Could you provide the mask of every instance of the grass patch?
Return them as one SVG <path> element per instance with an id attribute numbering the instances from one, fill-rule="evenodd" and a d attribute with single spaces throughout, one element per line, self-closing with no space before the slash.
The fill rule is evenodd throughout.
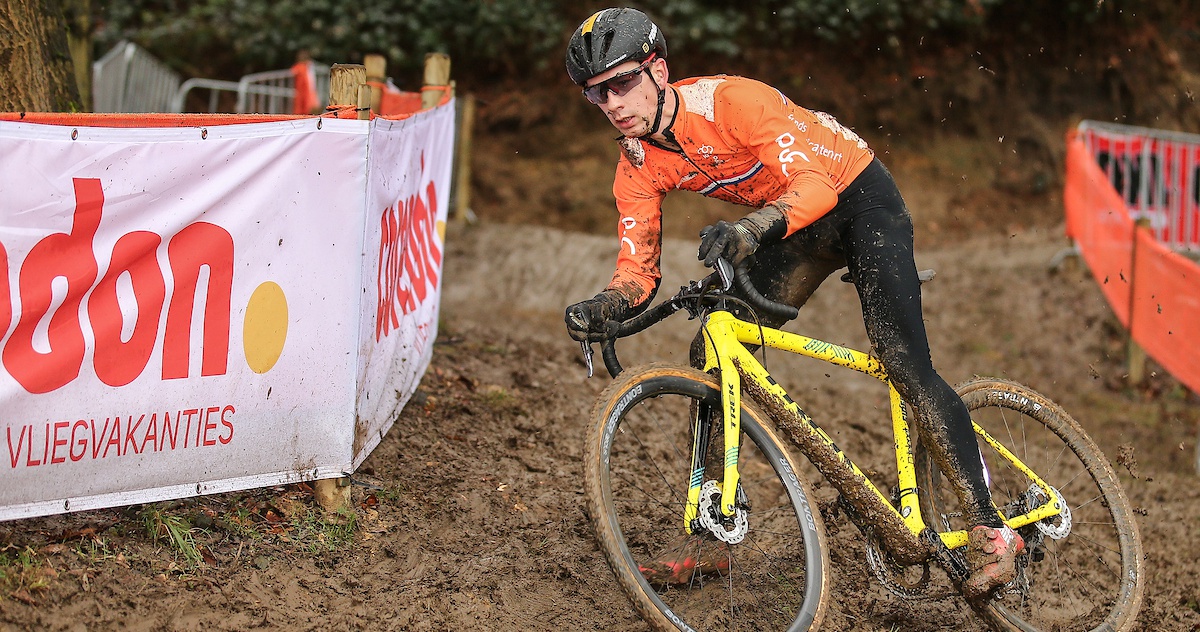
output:
<path id="1" fill-rule="evenodd" d="M 203 556 L 193 537 L 193 528 L 186 518 L 181 516 L 165 514 L 158 506 L 147 506 L 141 513 L 141 518 L 147 534 L 154 540 L 166 542 L 175 555 L 177 561 L 182 561 L 184 568 L 193 569 L 203 561 Z"/>
<path id="2" fill-rule="evenodd" d="M 21 592 L 28 593 L 48 586 L 45 562 L 39 558 L 36 552 L 31 547 L 25 547 L 20 549 L 0 551 L 0 595 L 5 597 Z"/>

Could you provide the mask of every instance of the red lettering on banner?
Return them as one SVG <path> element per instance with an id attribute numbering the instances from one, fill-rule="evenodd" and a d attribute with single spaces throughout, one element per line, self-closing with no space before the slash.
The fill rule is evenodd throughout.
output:
<path id="1" fill-rule="evenodd" d="M 16 450 L 13 449 L 12 436 L 13 426 L 7 426 L 6 431 L 9 451 L 11 459 L 11 467 L 16 468 L 23 446 L 26 433 L 26 426 L 22 426 L 19 436 Z"/>
<path id="2" fill-rule="evenodd" d="M 67 439 L 61 439 L 59 431 L 68 427 L 71 422 L 63 421 L 53 423 L 53 438 L 50 456 L 50 463 L 64 463 L 67 458 L 58 456 L 58 449 L 59 445 L 66 446 L 68 443 Z"/>
<path id="3" fill-rule="evenodd" d="M 97 264 L 91 246 L 101 220 L 103 196 L 99 181 L 94 179 L 74 179 L 76 203 L 71 232 L 51 234 L 40 241 L 30 250 L 20 270 L 19 286 L 22 308 L 17 325 L 3 350 L 3 362 L 12 376 L 30 393 L 45 393 L 63 386 L 76 378 L 82 365 L 85 343 L 78 310 L 83 297 L 97 279 Z M 66 297 L 51 316 L 47 332 L 50 350 L 44 354 L 34 348 L 35 329 L 50 311 L 53 299 L 52 284 L 60 276 L 67 281 Z"/>
<path id="4" fill-rule="evenodd" d="M 121 457 L 121 444 L 120 440 L 121 426 L 121 420 L 119 415 L 113 418 L 112 430 L 105 445 L 103 454 L 100 458 L 107 458 L 110 447 L 116 445 L 116 455 Z M 106 419 L 105 425 L 108 426 L 108 420 Z"/>
<path id="5" fill-rule="evenodd" d="M 126 455 L 131 451 L 136 454 L 140 453 L 136 441 L 134 441 L 135 433 L 146 415 L 142 414 L 138 419 L 136 423 L 133 422 L 133 416 L 130 414 L 126 427 L 125 440 L 123 444 L 123 451 Z"/>
<path id="6" fill-rule="evenodd" d="M 72 446 L 70 449 L 69 454 L 71 461 L 76 462 L 82 459 L 87 453 L 87 443 L 86 438 L 76 438 L 76 433 L 79 429 L 88 427 L 88 423 L 84 420 L 78 420 L 72 425 L 71 438 Z M 74 450 L 76 446 L 82 448 L 81 452 L 77 456 Z"/>
<path id="7" fill-rule="evenodd" d="M 108 271 L 97 285 L 88 301 L 88 313 L 95 339 L 95 368 L 98 378 L 107 385 L 117 387 L 130 383 L 140 375 L 152 353 L 157 337 L 166 288 L 155 254 L 161 240 L 157 233 L 138 231 L 123 235 L 115 244 Z M 124 316 L 118 302 L 117 281 L 123 272 L 129 274 L 138 315 L 128 342 L 121 339 Z"/>
<path id="8" fill-rule="evenodd" d="M 162 444 L 165 445 L 169 441 L 171 450 L 175 450 L 177 445 L 179 417 L 177 413 L 174 425 L 171 424 L 168 412 L 164 412 L 163 433 Z"/>
<path id="9" fill-rule="evenodd" d="M 85 335 L 79 314 L 84 296 L 91 290 L 86 307 L 95 345 L 93 361 L 97 377 L 108 386 L 124 386 L 143 374 L 158 338 L 160 316 L 167 301 L 165 279 L 156 256 L 162 237 L 150 231 L 132 231 L 117 239 L 105 275 L 99 279 L 94 241 L 103 216 L 104 193 L 98 179 L 73 179 L 76 201 L 70 232 L 49 234 L 32 247 L 20 266 L 18 286 L 21 310 L 14 329 L 0 355 L 9 373 L 29 393 L 42 394 L 63 387 L 78 377 L 85 354 Z M 225 228 L 201 221 L 183 228 L 169 240 L 168 253 L 174 283 L 163 338 L 163 379 L 188 378 L 193 307 L 202 270 L 207 269 L 208 281 L 204 295 L 201 376 L 223 375 L 227 371 L 234 250 L 233 238 Z M 117 279 L 126 274 L 130 277 L 137 314 L 129 340 L 121 340 L 125 317 L 117 296 Z M 7 251 L 0 244 L 0 326 L 13 322 Z M 54 282 L 65 279 L 65 294 L 55 308 Z M 46 331 L 44 339 L 37 339 L 39 330 Z"/>
<path id="10" fill-rule="evenodd" d="M 224 229 L 211 223 L 199 222 L 185 228 L 175 235 L 168 246 L 168 254 L 176 284 L 168 311 L 163 353 L 163 379 L 187 378 L 192 311 L 202 266 L 207 266 L 209 275 L 205 304 L 201 372 L 202 376 L 223 375 L 227 368 L 230 321 L 230 307 L 233 273 L 234 250 L 232 238 Z"/>
<path id="11" fill-rule="evenodd" d="M 221 410 L 221 424 L 227 428 L 229 432 L 228 436 L 220 435 L 217 439 L 223 444 L 227 444 L 231 442 L 233 437 L 234 427 L 232 423 L 226 419 L 226 414 L 232 414 L 236 412 L 235 407 L 228 405 Z"/>
<path id="12" fill-rule="evenodd" d="M 84 419 L 9 426 L 5 428 L 10 468 L 48 466 L 88 459 L 97 460 L 182 449 L 175 439 L 181 418 L 188 417 L 184 448 L 199 448 L 230 444 L 234 437 L 236 408 L 232 405 L 222 405 L 176 411 L 173 428 L 169 411 L 164 412 L 160 420 L 157 412 L 120 415 L 98 419 Z M 196 419 L 195 442 L 187 441 L 192 419 Z"/>
<path id="13" fill-rule="evenodd" d="M 100 433 L 99 441 L 96 434 L 96 429 L 94 420 L 93 419 L 91 429 L 92 443 L 92 459 L 94 460 L 98 458 L 101 442 L 108 433 L 109 424 L 109 420 L 107 417 L 104 422 L 104 426 Z"/>
<path id="14" fill-rule="evenodd" d="M 377 285 L 379 296 L 377 315 L 376 340 L 380 340 L 399 326 L 399 315 L 414 311 L 437 286 L 442 254 L 437 233 L 437 194 L 434 182 L 427 185 L 425 198 L 413 196 L 386 209 L 381 216 L 381 238 Z"/>

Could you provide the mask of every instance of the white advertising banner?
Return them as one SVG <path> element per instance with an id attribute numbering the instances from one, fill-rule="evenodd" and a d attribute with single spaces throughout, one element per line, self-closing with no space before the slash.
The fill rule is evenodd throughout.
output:
<path id="1" fill-rule="evenodd" d="M 423 287 L 422 299 L 397 310 L 390 336 L 374 337 L 380 302 L 367 305 L 364 295 L 378 296 L 380 221 L 413 188 L 377 186 L 375 182 L 420 178 L 382 174 L 411 167 L 410 153 L 443 162 L 448 175 L 453 132 L 452 105 L 396 122 L 305 118 L 279 122 L 180 128 L 99 128 L 0 122 L 0 439 L 0 520 L 179 497 L 342 475 L 358 463 L 356 422 L 382 432 L 411 393 L 425 368 L 436 322 L 438 280 Z M 403 123 L 422 130 L 441 118 L 451 120 L 449 131 L 412 138 L 384 131 Z M 372 358 L 409 369 L 390 377 Z M 410 276 L 398 274 L 395 286 L 415 287 Z M 444 197 L 436 198 L 436 217 L 445 218 Z M 413 238 L 396 232 L 390 239 L 407 245 Z M 390 156 L 388 164 L 373 160 L 374 153 Z M 361 399 L 372 399 L 368 410 L 357 410 Z M 440 256 L 442 235 L 431 235 Z M 426 169 L 441 176 L 441 164 Z"/>
<path id="2" fill-rule="evenodd" d="M 391 426 L 392 421 L 414 391 L 431 358 L 433 341 L 437 332 L 445 231 L 453 157 L 455 119 L 452 107 L 441 107 L 431 112 L 400 120 L 376 119 L 371 132 L 363 266 L 363 319 L 360 333 L 359 362 L 358 420 L 355 427 L 353 468 L 357 468 Z"/>

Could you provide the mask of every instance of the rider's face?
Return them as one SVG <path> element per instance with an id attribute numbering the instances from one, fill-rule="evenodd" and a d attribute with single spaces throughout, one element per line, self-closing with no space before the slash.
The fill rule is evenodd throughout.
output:
<path id="1" fill-rule="evenodd" d="M 632 61 L 626 62 L 612 68 L 587 81 L 587 87 L 592 87 L 616 78 L 613 84 L 617 91 L 605 90 L 607 97 L 605 101 L 597 104 L 617 130 L 627 137 L 638 137 L 650 132 L 657 110 L 658 89 L 666 82 L 666 61 L 661 59 L 654 59 L 639 76 L 627 74 L 639 68 L 640 63 Z M 623 94 L 619 84 L 623 82 L 633 83 L 634 79 L 640 79 L 633 87 Z"/>

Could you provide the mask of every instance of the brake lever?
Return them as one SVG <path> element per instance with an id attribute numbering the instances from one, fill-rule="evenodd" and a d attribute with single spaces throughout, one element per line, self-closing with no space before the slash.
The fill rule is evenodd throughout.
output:
<path id="1" fill-rule="evenodd" d="M 718 258 L 716 264 L 717 271 L 721 279 L 723 291 L 728 291 L 732 288 L 734 279 L 734 270 L 732 264 L 723 258 Z"/>
<path id="2" fill-rule="evenodd" d="M 588 341 L 581 341 L 580 343 L 583 353 L 587 370 L 588 370 L 587 377 L 592 378 L 594 371 L 594 366 L 593 361 L 594 351 L 591 345 Z"/>

